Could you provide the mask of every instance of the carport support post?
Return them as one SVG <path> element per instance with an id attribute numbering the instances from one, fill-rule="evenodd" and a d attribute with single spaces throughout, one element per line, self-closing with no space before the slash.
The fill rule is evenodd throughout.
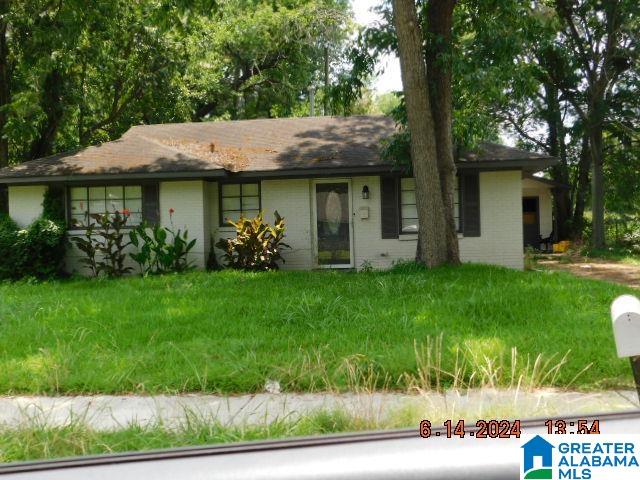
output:
<path id="1" fill-rule="evenodd" d="M 639 400 L 640 402 L 640 356 L 630 356 L 630 361 L 633 373 L 637 391 Z"/>

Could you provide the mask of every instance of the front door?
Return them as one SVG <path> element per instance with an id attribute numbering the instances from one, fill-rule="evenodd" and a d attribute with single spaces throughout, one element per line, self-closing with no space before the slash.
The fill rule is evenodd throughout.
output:
<path id="1" fill-rule="evenodd" d="M 337 268 L 348 268 L 353 267 L 351 241 L 349 182 L 345 181 L 333 181 L 329 182 L 315 182 L 315 205 L 316 241 L 318 265 L 322 267 Z"/>
<path id="2" fill-rule="evenodd" d="M 540 237 L 539 214 L 539 197 L 523 197 L 522 201 L 523 215 L 523 231 L 524 245 L 525 247 L 529 246 L 536 249 L 540 248 Z"/>

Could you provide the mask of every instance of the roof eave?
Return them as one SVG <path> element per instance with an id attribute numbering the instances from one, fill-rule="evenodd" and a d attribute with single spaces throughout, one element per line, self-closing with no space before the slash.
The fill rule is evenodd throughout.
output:
<path id="1" fill-rule="evenodd" d="M 456 162 L 456 166 L 458 170 L 475 170 L 488 171 L 511 170 L 522 170 L 530 172 L 536 172 L 557 164 L 560 161 L 554 157 L 545 157 L 540 158 L 505 160 L 495 160 L 472 162 Z"/>
<path id="2" fill-rule="evenodd" d="M 17 185 L 52 183 L 95 182 L 94 181 L 140 180 L 181 179 L 218 178 L 226 176 L 227 172 L 223 169 L 217 170 L 209 170 L 174 172 L 145 172 L 123 173 L 68 175 L 55 175 L 0 177 L 0 184 Z"/>
<path id="3" fill-rule="evenodd" d="M 0 177 L 0 184 L 17 185 L 52 183 L 78 183 L 76 182 L 151 180 L 236 178 L 291 178 L 348 175 L 384 174 L 401 174 L 402 170 L 396 166 L 387 164 L 346 167 L 324 167 L 264 170 L 254 170 L 238 172 L 230 172 L 224 169 L 175 172 L 145 172 L 72 175 L 10 176 Z M 556 164 L 558 160 L 552 157 L 521 160 L 503 160 L 472 162 L 456 162 L 457 170 L 493 171 L 508 170 L 519 170 L 535 172 Z"/>

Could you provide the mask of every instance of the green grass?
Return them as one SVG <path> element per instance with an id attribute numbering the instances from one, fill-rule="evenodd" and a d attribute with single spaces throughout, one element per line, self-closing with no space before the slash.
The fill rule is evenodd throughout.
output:
<path id="1" fill-rule="evenodd" d="M 640 254 L 636 251 L 632 250 L 631 248 L 619 246 L 612 246 L 602 249 L 584 248 L 580 253 L 586 257 L 617 261 L 628 264 L 635 265 L 640 265 Z"/>
<path id="2" fill-rule="evenodd" d="M 267 379 L 278 380 L 285 391 L 367 389 L 442 386 L 530 386 L 553 385 L 586 388 L 633 385 L 627 362 L 616 358 L 609 317 L 609 303 L 618 295 L 632 291 L 624 287 L 553 272 L 521 272 L 476 264 L 425 271 L 408 265 L 388 272 L 359 273 L 323 272 L 217 273 L 195 272 L 183 275 L 115 280 L 73 280 L 40 284 L 0 284 L 0 393 L 21 393 L 224 392 L 261 392 Z"/>
<path id="3" fill-rule="evenodd" d="M 302 418 L 296 421 L 276 421 L 268 424 L 237 427 L 232 427 L 196 420 L 176 428 L 167 428 L 159 424 L 148 426 L 131 426 L 111 431 L 94 430 L 77 421 L 63 426 L 53 427 L 34 425 L 0 429 L 0 463 L 134 451 L 144 451 L 156 449 L 217 444 L 224 443 L 327 434 L 371 429 L 374 425 L 348 416 L 340 412 L 319 412 Z M 390 424 L 384 426 L 391 428 L 396 425 Z"/>

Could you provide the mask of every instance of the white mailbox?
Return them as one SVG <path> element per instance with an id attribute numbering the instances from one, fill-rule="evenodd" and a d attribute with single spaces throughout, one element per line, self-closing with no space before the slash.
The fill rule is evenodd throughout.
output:
<path id="1" fill-rule="evenodd" d="M 611 312 L 613 331 L 617 349 L 617 353 L 619 357 L 629 357 L 640 356 L 640 300 L 634 296 L 630 295 L 622 295 L 614 300 L 611 306 Z"/>

